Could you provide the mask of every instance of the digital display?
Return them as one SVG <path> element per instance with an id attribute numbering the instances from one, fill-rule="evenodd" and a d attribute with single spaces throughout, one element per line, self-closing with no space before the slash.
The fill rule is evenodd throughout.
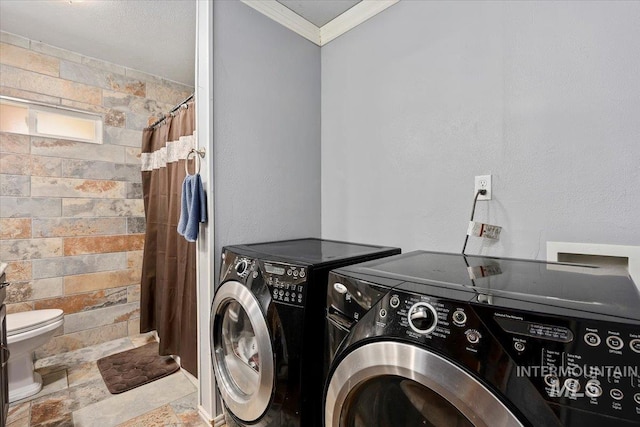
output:
<path id="1" fill-rule="evenodd" d="M 574 337 L 572 331 L 567 328 L 559 326 L 530 322 L 518 319 L 503 317 L 499 317 L 496 313 L 495 320 L 505 331 L 512 333 L 527 336 L 534 338 L 538 338 L 567 343 L 572 341 Z"/>
<path id="2" fill-rule="evenodd" d="M 265 269 L 267 273 L 279 275 L 283 275 L 285 274 L 285 270 L 283 267 L 275 266 L 271 264 L 265 263 Z"/>

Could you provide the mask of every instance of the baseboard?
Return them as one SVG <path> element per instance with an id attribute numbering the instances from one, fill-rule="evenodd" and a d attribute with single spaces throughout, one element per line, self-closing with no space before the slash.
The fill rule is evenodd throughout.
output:
<path id="1" fill-rule="evenodd" d="M 224 425 L 224 418 L 223 414 L 221 414 L 212 419 L 211 415 L 207 411 L 202 405 L 198 405 L 198 413 L 202 420 L 210 426 L 219 427 Z"/>

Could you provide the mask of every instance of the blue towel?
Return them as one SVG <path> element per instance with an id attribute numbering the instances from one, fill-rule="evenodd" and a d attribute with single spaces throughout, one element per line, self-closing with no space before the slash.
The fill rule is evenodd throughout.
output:
<path id="1" fill-rule="evenodd" d="M 187 175 L 184 180 L 182 185 L 181 206 L 181 213 L 177 228 L 178 233 L 183 236 L 188 242 L 195 242 L 197 238 L 199 230 L 199 222 L 207 222 L 206 197 L 202 184 L 200 174 L 193 175 Z"/>

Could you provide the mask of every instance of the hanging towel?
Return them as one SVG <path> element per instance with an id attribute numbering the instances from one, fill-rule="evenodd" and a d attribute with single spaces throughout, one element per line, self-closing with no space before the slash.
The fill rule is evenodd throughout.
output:
<path id="1" fill-rule="evenodd" d="M 199 230 L 199 222 L 203 223 L 207 221 L 206 203 L 206 196 L 202 184 L 200 174 L 193 175 L 187 175 L 184 180 L 182 185 L 181 206 L 181 213 L 177 228 L 178 233 L 183 236 L 188 242 L 195 242 L 197 238 Z"/>

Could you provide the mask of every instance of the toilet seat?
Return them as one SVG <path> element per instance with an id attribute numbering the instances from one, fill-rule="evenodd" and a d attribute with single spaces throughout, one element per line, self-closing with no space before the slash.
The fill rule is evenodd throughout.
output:
<path id="1" fill-rule="evenodd" d="M 63 318 L 63 311 L 59 309 L 46 309 L 42 310 L 36 310 L 10 314 L 6 316 L 7 338 L 27 332 L 42 328 L 55 323 L 60 322 Z"/>

